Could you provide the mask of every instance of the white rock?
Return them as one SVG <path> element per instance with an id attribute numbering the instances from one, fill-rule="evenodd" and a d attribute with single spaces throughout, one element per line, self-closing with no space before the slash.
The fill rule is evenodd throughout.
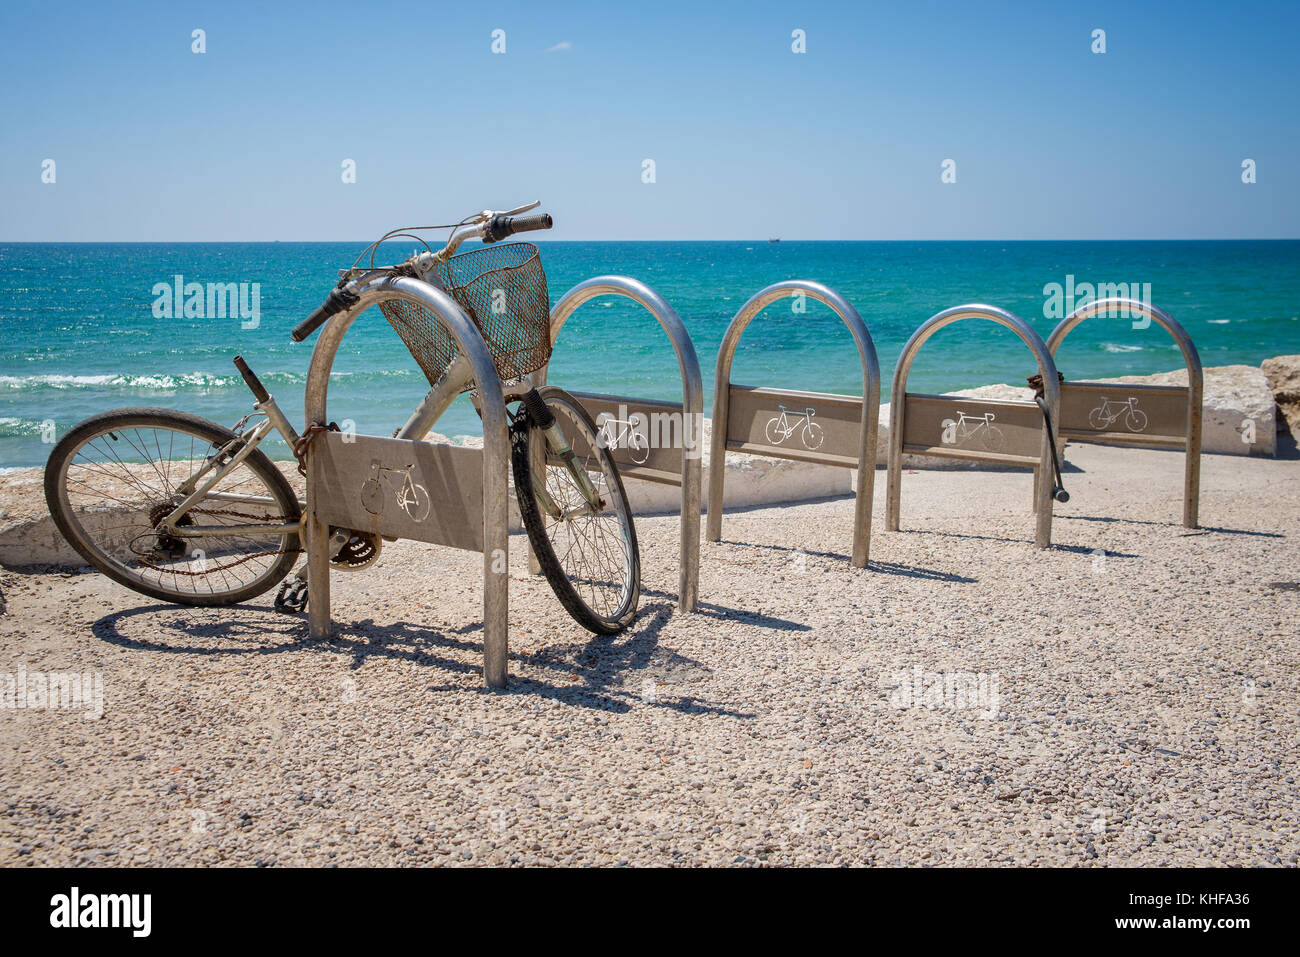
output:
<path id="1" fill-rule="evenodd" d="M 1277 406 L 1279 431 L 1287 426 L 1292 435 L 1300 439 L 1300 355 L 1287 355 L 1266 359 L 1260 367 L 1267 378 Z"/>

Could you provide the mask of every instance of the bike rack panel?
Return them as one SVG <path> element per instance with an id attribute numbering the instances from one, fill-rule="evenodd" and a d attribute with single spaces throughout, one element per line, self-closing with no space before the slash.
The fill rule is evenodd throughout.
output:
<path id="1" fill-rule="evenodd" d="M 681 403 L 640 399 L 581 392 L 571 392 L 581 403 L 605 435 L 605 445 L 622 475 L 656 483 L 681 486 L 683 459 L 677 449 L 682 448 L 681 424 L 684 420 Z M 580 435 L 573 437 L 574 449 L 584 454 L 587 450 Z"/>
<path id="2" fill-rule="evenodd" d="M 1203 372 L 1199 354 L 1184 328 L 1166 312 L 1142 301 L 1122 298 L 1109 298 L 1085 304 L 1066 317 L 1051 334 L 1046 343 L 1053 357 L 1070 331 L 1087 319 L 1119 309 L 1124 316 L 1143 315 L 1162 326 L 1180 348 L 1188 374 L 1188 387 L 1139 385 L 1086 381 L 1065 381 L 1061 387 L 1061 437 L 1075 441 L 1157 448 L 1184 448 L 1185 468 L 1183 525 L 1191 529 L 1198 526 L 1200 467 L 1203 412 Z"/>
<path id="3" fill-rule="evenodd" d="M 411 539 L 475 551 L 483 551 L 482 488 L 483 451 L 476 449 L 402 439 L 328 432 L 318 434 L 311 445 L 318 451 L 311 468 L 317 515 L 327 525 L 369 532 L 392 539 Z"/>
<path id="4" fill-rule="evenodd" d="M 657 319 L 673 346 L 681 373 L 683 400 L 681 404 L 628 397 L 571 392 L 596 420 L 600 416 L 618 418 L 619 406 L 652 422 L 652 416 L 667 416 L 679 423 L 680 456 L 671 449 L 652 449 L 653 457 L 643 464 L 632 459 L 630 449 L 622 449 L 627 455 L 612 454 L 623 476 L 680 485 L 682 492 L 678 608 L 692 613 L 697 607 L 702 467 L 703 384 L 698 359 L 691 339 L 678 313 L 654 290 L 637 280 L 621 276 L 599 276 L 575 285 L 552 307 L 550 331 L 553 347 L 566 321 L 581 305 L 594 298 L 610 295 L 622 296 L 637 302 Z M 549 365 L 533 373 L 533 383 L 539 387 L 546 382 Z M 530 553 L 530 569 L 535 562 Z"/>
<path id="5" fill-rule="evenodd" d="M 872 338 L 858 312 L 840 294 L 820 283 L 801 280 L 777 282 L 760 291 L 743 305 L 730 324 L 720 346 L 715 373 L 707 536 L 711 542 L 721 540 L 726 450 L 853 469 L 857 469 L 855 510 L 851 566 L 865 568 L 868 561 L 879 413 L 880 378 L 878 361 Z M 828 305 L 843 320 L 858 348 L 863 374 L 863 398 L 736 385 L 729 381 L 736 348 L 746 327 L 764 308 L 779 299 L 801 294 Z"/>
<path id="6" fill-rule="evenodd" d="M 481 533 L 478 539 L 483 556 L 483 654 L 485 683 L 490 687 L 503 688 L 507 682 L 508 548 L 507 472 L 509 457 L 506 413 L 500 382 L 489 350 L 475 325 L 451 298 L 429 284 L 406 278 L 382 277 L 364 286 L 356 305 L 331 317 L 319 332 L 307 375 L 305 409 L 307 424 L 327 422 L 327 393 L 331 368 L 341 342 L 354 320 L 370 306 L 388 299 L 403 299 L 426 307 L 438 316 L 471 364 L 480 399 L 484 438 L 480 467 Z M 369 469 L 370 461 L 396 450 L 405 467 L 402 450 L 382 442 L 372 446 L 362 440 L 381 441 L 376 437 L 358 436 L 355 444 L 319 437 L 307 447 L 307 507 L 304 522 L 309 565 L 309 633 L 313 639 L 328 638 L 331 632 L 328 541 L 330 516 L 353 507 L 348 499 L 361 492 L 343 489 L 343 500 L 325 477 L 328 462 L 344 454 L 355 471 L 360 445 L 363 469 Z M 446 478 L 446 493 L 473 480 L 473 470 L 466 471 L 463 456 Z M 472 535 L 461 547 L 474 547 Z M 465 506 L 464 496 L 451 507 Z"/>
<path id="7" fill-rule="evenodd" d="M 896 368 L 891 394 L 891 423 L 887 497 L 887 529 L 899 531 L 902 457 L 903 453 L 991 462 L 997 464 L 1027 466 L 1035 469 L 1036 547 L 1050 546 L 1053 503 L 1051 481 L 1038 481 L 1038 476 L 1052 476 L 1052 448 L 1041 410 L 1034 402 L 1011 402 L 906 393 L 906 384 L 911 365 L 922 345 L 942 327 L 966 319 L 982 319 L 996 322 L 1014 331 L 1034 354 L 1045 386 L 1044 397 L 1054 429 L 1059 421 L 1060 392 L 1056 368 L 1046 344 L 1032 327 L 1010 312 L 989 305 L 972 304 L 953 307 L 936 314 L 919 327 L 905 345 Z M 985 421 L 985 426 L 967 423 L 971 418 Z M 1001 437 L 992 431 L 995 422 Z"/>

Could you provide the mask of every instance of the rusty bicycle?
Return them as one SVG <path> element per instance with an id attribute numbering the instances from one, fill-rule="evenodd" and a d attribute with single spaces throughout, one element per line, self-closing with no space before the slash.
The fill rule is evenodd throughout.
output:
<path id="1" fill-rule="evenodd" d="M 233 361 L 256 399 L 253 410 L 229 428 L 190 413 L 154 407 L 124 408 L 96 415 L 73 427 L 53 448 L 44 475 L 46 501 L 59 530 L 78 553 L 106 576 L 149 597 L 193 605 L 228 605 L 248 600 L 280 584 L 275 607 L 300 612 L 308 602 L 307 564 L 286 581 L 305 545 L 305 502 L 258 445 L 275 430 L 289 443 L 300 462 L 325 426 L 314 422 L 300 435 L 242 356 Z M 429 284 L 451 297 L 481 332 L 497 370 L 510 418 L 511 469 L 521 518 L 538 564 L 562 605 L 579 624 L 596 633 L 616 634 L 634 619 L 640 596 L 640 559 L 634 523 L 622 481 L 598 428 L 579 401 L 557 386 L 534 387 L 529 377 L 550 359 L 549 293 L 536 244 L 499 242 L 513 234 L 551 228 L 552 219 L 533 203 L 505 211 L 484 210 L 449 226 L 392 229 L 363 250 L 315 312 L 291 332 L 301 342 L 336 315 L 356 305 L 366 284 L 394 276 Z M 456 397 L 465 392 L 482 412 L 470 364 L 435 315 L 410 301 L 388 300 L 377 304 L 429 380 L 430 390 L 394 438 L 422 441 Z M 329 568 L 352 571 L 370 567 L 379 559 L 384 538 L 366 529 L 329 528 Z M 376 472 L 361 490 L 375 509 L 391 494 L 399 508 L 422 517 L 440 506 L 408 473 L 402 478 Z M 425 247 L 399 264 L 376 267 L 374 257 L 383 242 L 411 237 Z M 446 245 L 436 250 L 419 234 L 434 229 L 451 229 Z M 466 240 L 481 240 L 480 248 L 458 251 Z"/>

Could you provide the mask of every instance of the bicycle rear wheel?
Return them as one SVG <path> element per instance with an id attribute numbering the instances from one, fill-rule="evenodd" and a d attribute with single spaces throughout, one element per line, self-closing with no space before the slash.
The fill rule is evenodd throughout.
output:
<path id="1" fill-rule="evenodd" d="M 549 386 L 537 390 L 575 454 L 576 465 L 589 476 L 604 504 L 592 511 L 568 467 L 548 460 L 535 469 L 530 459 L 530 437 L 537 428 L 526 409 L 521 410 L 512 434 L 512 465 L 521 516 L 538 562 L 561 603 L 578 624 L 597 634 L 616 634 L 634 619 L 639 600 L 640 578 L 639 553 L 632 516 L 622 482 L 610 453 L 597 440 L 598 428 L 578 401 L 562 389 Z M 561 515 L 551 514 L 540 504 L 533 484 L 534 474 Z"/>
<path id="2" fill-rule="evenodd" d="M 92 565 L 117 582 L 150 597 L 192 605 L 231 605 L 261 594 L 283 579 L 293 566 L 299 547 L 298 534 L 263 535 L 244 532 L 178 539 L 158 531 L 162 521 L 182 499 L 175 489 L 238 436 L 234 432 L 199 416 L 159 408 L 128 408 L 95 416 L 74 427 L 52 450 L 44 475 L 45 497 L 54 521 L 71 546 Z M 301 515 L 297 497 L 280 471 L 260 450 L 254 450 L 183 517 L 178 525 L 220 526 L 293 523 Z"/>

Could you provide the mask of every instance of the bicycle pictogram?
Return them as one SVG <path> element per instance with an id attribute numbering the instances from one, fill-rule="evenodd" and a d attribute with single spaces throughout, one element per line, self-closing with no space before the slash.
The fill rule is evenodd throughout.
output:
<path id="1" fill-rule="evenodd" d="M 362 502 L 367 511 L 376 516 L 383 514 L 385 503 L 384 487 L 391 490 L 398 505 L 414 522 L 422 522 L 428 517 L 431 504 L 429 494 L 424 486 L 414 482 L 411 475 L 413 465 L 400 469 L 383 467 L 374 462 L 370 478 L 363 483 L 360 491 Z"/>
<path id="2" fill-rule="evenodd" d="M 633 414 L 626 421 L 605 413 L 602 417 L 601 428 L 598 436 L 603 448 L 613 451 L 622 448 L 626 448 L 631 459 L 637 464 L 645 464 L 649 458 L 650 446 L 647 437 L 635 428 L 642 416 Z"/>
<path id="3" fill-rule="evenodd" d="M 774 445 L 780 445 L 797 431 L 801 431 L 802 442 L 807 450 L 814 450 L 820 447 L 824 440 L 824 432 L 820 426 L 812 421 L 815 412 L 815 408 L 807 408 L 801 413 L 789 413 L 785 406 L 780 405 L 778 415 L 769 420 L 766 426 L 766 434 L 769 442 Z"/>
<path id="4" fill-rule="evenodd" d="M 944 444 L 955 445 L 962 445 L 978 436 L 984 449 L 991 451 L 999 451 L 1005 445 L 1005 436 L 1002 430 L 993 424 L 996 418 L 995 412 L 988 412 L 981 416 L 967 414 L 959 410 L 957 419 L 944 419 L 941 424 L 943 428 L 941 439 Z"/>
<path id="5" fill-rule="evenodd" d="M 1129 431 L 1137 433 L 1145 430 L 1148 424 L 1147 415 L 1138 406 L 1137 397 L 1131 397 L 1125 402 L 1112 401 L 1103 396 L 1100 405 L 1089 412 L 1089 422 L 1092 428 L 1100 431 L 1108 428 L 1123 416 L 1125 425 Z"/>

